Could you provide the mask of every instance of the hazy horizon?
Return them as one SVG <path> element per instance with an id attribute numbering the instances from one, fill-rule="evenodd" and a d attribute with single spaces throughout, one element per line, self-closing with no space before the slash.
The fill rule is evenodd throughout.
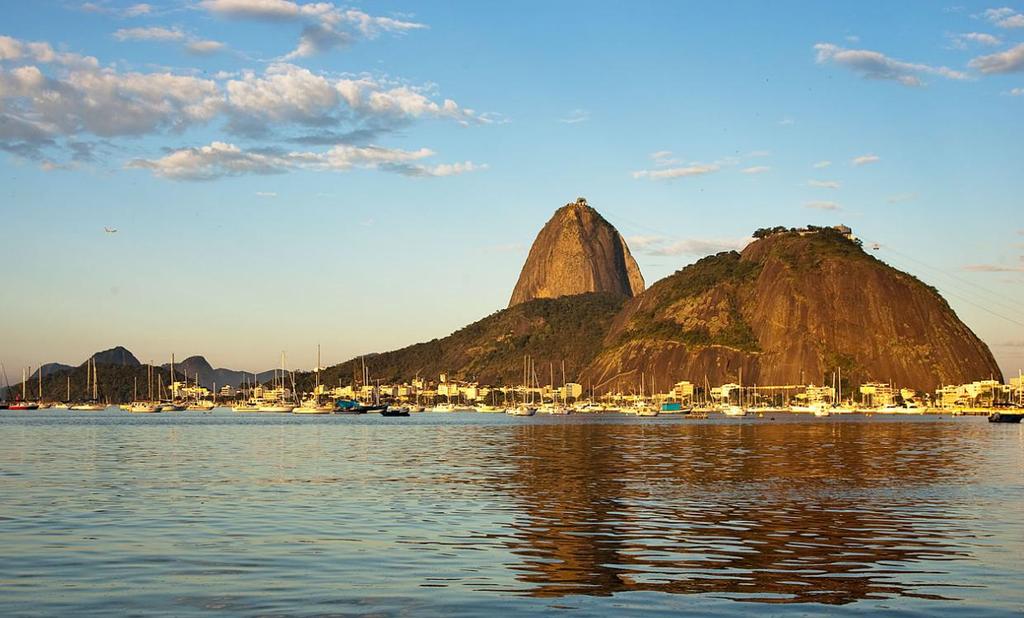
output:
<path id="1" fill-rule="evenodd" d="M 259 372 L 276 366 L 284 349 L 291 367 L 311 368 L 320 343 L 326 365 L 443 336 L 506 306 L 531 241 L 556 208 L 582 195 L 626 237 L 648 285 L 709 253 L 741 247 L 757 227 L 848 224 L 872 254 L 936 287 L 966 324 L 988 345 L 1008 378 L 1024 364 L 1024 222 L 1019 215 L 1024 147 L 1024 5 L 974 2 L 952 7 L 867 2 L 850 5 L 523 3 L 505 6 L 379 2 L 351 7 L 288 1 L 98 2 L 13 3 L 0 30 L 0 176 L 8 279 L 0 324 L 0 357 L 12 381 L 24 365 L 77 364 L 96 351 L 123 344 L 143 362 L 202 355 L 214 366 Z"/>

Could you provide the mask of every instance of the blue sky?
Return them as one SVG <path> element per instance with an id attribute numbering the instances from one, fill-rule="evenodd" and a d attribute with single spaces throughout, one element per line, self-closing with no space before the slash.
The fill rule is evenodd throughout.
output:
<path id="1" fill-rule="evenodd" d="M 627 237 L 649 284 L 708 253 L 739 246 L 761 226 L 847 223 L 886 261 L 940 288 L 960 316 L 990 345 L 1007 374 L 1024 365 L 1024 173 L 1024 5 L 866 2 L 368 3 L 357 5 L 260 0 L 125 3 L 60 1 L 4 4 L 0 24 L 0 197 L 7 276 L 0 312 L 0 357 L 10 372 L 52 360 L 77 363 L 94 350 L 124 344 L 145 360 L 204 353 L 215 366 L 264 370 L 286 349 L 293 365 L 309 367 L 318 342 L 328 363 L 440 336 L 505 306 L 532 238 L 554 209 L 582 194 Z"/>

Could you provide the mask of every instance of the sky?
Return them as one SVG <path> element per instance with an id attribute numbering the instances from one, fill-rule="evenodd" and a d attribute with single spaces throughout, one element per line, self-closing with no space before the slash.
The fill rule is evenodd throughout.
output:
<path id="1" fill-rule="evenodd" d="M 22 366 L 54 361 L 78 364 L 94 351 L 124 344 L 145 362 L 203 354 L 215 366 L 259 371 L 276 365 L 285 350 L 291 367 L 312 368 L 319 343 L 325 365 L 438 337 L 505 307 L 533 237 L 556 208 L 582 195 L 625 235 L 649 284 L 710 253 L 742 247 L 758 227 L 848 224 L 877 257 L 938 287 L 961 318 L 987 343 L 1008 375 L 1024 362 L 1024 3 L 858 2 L 369 2 L 357 5 L 283 0 L 197 0 L 148 3 L 64 0 L 0 3 L 0 225 L 6 281 L 0 296 L 0 357 L 13 381 Z"/>

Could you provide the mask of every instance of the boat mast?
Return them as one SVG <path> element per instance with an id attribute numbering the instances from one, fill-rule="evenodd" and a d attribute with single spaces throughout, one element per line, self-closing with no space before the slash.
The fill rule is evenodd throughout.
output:
<path id="1" fill-rule="evenodd" d="M 842 382 L 841 365 L 838 368 L 838 383 L 837 398 L 840 405 L 842 404 Z"/>
<path id="2" fill-rule="evenodd" d="M 565 364 L 563 358 L 561 362 L 562 380 L 562 387 L 560 391 L 560 395 L 561 399 L 563 405 L 565 405 L 567 398 L 566 386 L 565 375 Z"/>

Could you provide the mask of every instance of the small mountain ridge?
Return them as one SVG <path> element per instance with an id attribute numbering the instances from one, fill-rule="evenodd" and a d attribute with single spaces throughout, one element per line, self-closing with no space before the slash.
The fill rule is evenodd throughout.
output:
<path id="1" fill-rule="evenodd" d="M 226 385 L 236 388 L 245 382 L 253 382 L 253 373 L 223 368 L 213 368 L 204 356 L 193 355 L 175 363 L 175 370 L 182 372 L 187 375 L 190 382 L 194 382 L 198 373 L 200 385 L 211 389 L 215 387 L 220 388 Z M 256 373 L 256 380 L 261 383 L 271 380 L 274 375 L 274 369 Z M 161 366 L 165 369 L 169 368 L 170 364 L 166 363 Z"/>
<path id="2" fill-rule="evenodd" d="M 524 354 L 538 359 L 538 373 L 543 373 L 541 361 L 554 364 L 560 373 L 560 361 L 565 360 L 567 376 L 577 376 L 600 350 L 605 334 L 624 300 L 619 294 L 593 293 L 550 299 L 536 299 L 496 312 L 445 337 L 388 352 L 370 355 L 327 368 L 321 375 L 321 381 L 326 385 L 349 384 L 360 381 L 362 361 L 368 365 L 371 377 L 384 381 L 410 381 L 418 376 L 435 381 L 441 373 L 447 373 L 452 379 L 478 381 L 483 384 L 522 384 Z M 297 375 L 300 389 L 311 387 L 312 373 Z"/>
<path id="3" fill-rule="evenodd" d="M 629 299 L 644 290 L 644 279 L 625 241 L 616 229 L 588 204 L 583 197 L 559 208 L 541 230 L 533 243 L 510 300 L 509 307 L 538 298 L 555 298 L 594 292 L 613 294 Z"/>
<path id="4" fill-rule="evenodd" d="M 30 378 L 35 379 L 41 374 L 43 378 L 55 373 L 70 369 L 73 366 L 55 362 L 51 362 L 43 365 L 31 373 Z"/>

